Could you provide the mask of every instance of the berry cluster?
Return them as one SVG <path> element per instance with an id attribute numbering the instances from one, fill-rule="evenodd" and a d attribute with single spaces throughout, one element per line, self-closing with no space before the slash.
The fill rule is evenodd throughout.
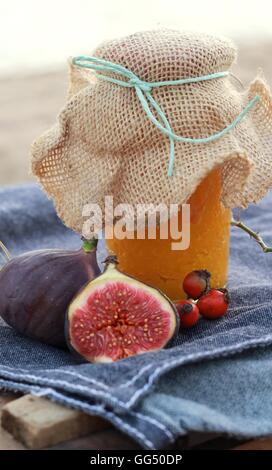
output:
<path id="1" fill-rule="evenodd" d="M 223 316 L 227 311 L 230 299 L 229 298 L 229 294 L 227 289 L 220 289 L 210 288 L 210 282 L 211 274 L 206 270 L 195 270 L 186 275 L 183 282 L 183 289 L 189 298 L 186 300 L 181 300 L 175 303 L 180 317 L 180 323 L 182 328 L 188 328 L 194 326 L 198 321 L 201 315 L 205 318 L 210 320 L 217 319 Z"/>

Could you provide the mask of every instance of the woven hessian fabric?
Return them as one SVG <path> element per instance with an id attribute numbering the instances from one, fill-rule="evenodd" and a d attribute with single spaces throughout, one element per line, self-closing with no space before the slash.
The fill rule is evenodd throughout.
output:
<path id="1" fill-rule="evenodd" d="M 32 144 L 32 168 L 47 193 L 54 201 L 58 213 L 66 225 L 78 232 L 82 232 L 82 209 L 85 204 L 98 203 L 103 210 L 105 195 L 113 195 L 115 205 L 122 203 L 136 204 L 185 203 L 202 179 L 215 167 L 222 165 L 222 203 L 228 207 L 245 207 L 251 202 L 256 202 L 263 197 L 271 185 L 272 179 L 271 165 L 272 161 L 272 111 L 271 96 L 264 79 L 259 75 L 246 91 L 239 88 L 231 76 L 192 84 L 156 88 L 151 93 L 162 109 L 176 134 L 193 138 L 206 137 L 219 131 L 230 124 L 255 95 L 260 95 L 261 99 L 236 127 L 225 136 L 208 144 L 175 143 L 175 160 L 173 177 L 167 177 L 169 157 L 169 139 L 151 123 L 144 112 L 133 88 L 126 88 L 96 78 L 94 72 L 70 65 L 70 84 L 67 103 L 59 115 L 56 124 Z M 137 33 L 123 38 L 104 43 L 91 54 L 124 66 L 131 70 L 141 79 L 147 81 L 163 81 L 203 75 L 230 69 L 236 57 L 236 50 L 233 44 L 228 40 L 207 35 L 166 30 Z"/>

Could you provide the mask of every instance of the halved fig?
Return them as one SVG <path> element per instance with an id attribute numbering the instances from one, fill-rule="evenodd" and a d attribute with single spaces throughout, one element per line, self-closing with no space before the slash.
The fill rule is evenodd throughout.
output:
<path id="1" fill-rule="evenodd" d="M 27 252 L 8 261 L 0 271 L 0 316 L 12 327 L 20 333 L 51 345 L 62 347 L 66 347 L 64 328 L 67 309 L 75 294 L 88 282 L 101 273 L 96 260 L 96 248 L 97 240 L 92 241 L 84 241 L 82 248 L 76 251 L 51 249 Z"/>
<path id="2" fill-rule="evenodd" d="M 84 287 L 74 299 L 70 305 L 67 314 L 66 332 L 68 346 L 82 358 L 89 362 L 96 363 L 101 363 L 117 361 L 135 355 L 158 350 L 167 346 L 179 329 L 179 318 L 175 307 L 169 299 L 158 290 L 139 281 L 117 270 L 117 258 L 111 255 L 105 261 L 106 267 L 103 273 Z"/>

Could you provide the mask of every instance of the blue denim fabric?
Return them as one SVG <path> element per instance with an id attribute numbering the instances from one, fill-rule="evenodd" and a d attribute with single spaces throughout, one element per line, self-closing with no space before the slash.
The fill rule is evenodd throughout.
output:
<path id="1" fill-rule="evenodd" d="M 127 359 L 113 364 L 95 365 L 77 363 L 69 353 L 28 339 L 18 334 L 1 321 L 0 326 L 0 387 L 38 394 L 93 414 L 104 416 L 147 448 L 160 448 L 175 440 L 177 436 L 192 430 L 218 431 L 244 436 L 260 435 L 272 433 L 272 409 L 269 403 L 272 344 L 272 288 L 270 279 L 272 270 L 272 254 L 263 254 L 259 247 L 240 230 L 234 228 L 232 235 L 230 273 L 231 306 L 228 315 L 223 319 L 213 322 L 202 319 L 194 329 L 180 333 L 172 348 Z M 35 184 L 0 190 L 0 238 L 9 248 L 13 255 L 37 248 L 63 247 L 76 248 L 80 246 L 79 236 L 64 227 L 57 217 L 51 203 Z M 270 220 L 271 193 L 258 207 L 250 207 L 244 216 L 245 220 L 268 240 L 272 241 L 272 230 Z M 100 246 L 100 260 L 104 255 L 104 247 Z"/>

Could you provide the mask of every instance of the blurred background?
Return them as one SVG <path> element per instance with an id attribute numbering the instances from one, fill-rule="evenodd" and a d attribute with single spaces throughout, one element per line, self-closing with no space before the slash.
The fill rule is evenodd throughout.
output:
<path id="1" fill-rule="evenodd" d="M 67 72 L 66 61 L 69 56 L 90 53 L 97 44 L 103 40 L 132 33 L 141 30 L 166 27 L 189 30 L 195 30 L 232 37 L 239 47 L 238 63 L 234 66 L 234 70 L 246 85 L 254 77 L 259 66 L 264 70 L 268 83 L 272 81 L 272 0 L 138 0 L 134 2 L 127 0 L 0 0 L 0 162 L 0 185 L 21 183 L 32 179 L 29 170 L 29 149 L 32 141 L 55 122 L 56 117 L 64 102 L 67 88 Z"/>

